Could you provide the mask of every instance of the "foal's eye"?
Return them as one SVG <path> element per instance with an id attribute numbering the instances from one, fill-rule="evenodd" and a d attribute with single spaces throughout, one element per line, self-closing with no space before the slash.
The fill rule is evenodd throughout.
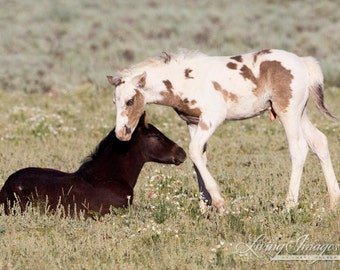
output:
<path id="1" fill-rule="evenodd" d="M 126 102 L 127 107 L 128 106 L 132 106 L 134 103 L 134 98 L 131 99 Z"/>

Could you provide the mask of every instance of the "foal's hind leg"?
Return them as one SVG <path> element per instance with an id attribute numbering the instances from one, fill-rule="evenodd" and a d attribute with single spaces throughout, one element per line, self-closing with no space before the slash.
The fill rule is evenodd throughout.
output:
<path id="1" fill-rule="evenodd" d="M 201 199 L 206 203 L 204 204 L 211 205 L 211 197 L 205 186 L 204 181 L 196 165 L 194 163 L 194 169 L 196 173 L 198 182 L 199 190 Z M 205 165 L 207 165 L 206 152 L 204 147 L 203 157 L 205 161 Z"/>
<path id="2" fill-rule="evenodd" d="M 288 194 L 286 201 L 286 206 L 288 209 L 294 207 L 298 205 L 298 200 L 300 184 L 304 165 L 308 151 L 308 147 L 307 142 L 304 136 L 301 125 L 301 119 L 299 115 L 291 116 L 286 115 L 279 117 L 285 129 L 288 142 L 291 161 L 292 164 L 291 175 Z"/>
<path id="3" fill-rule="evenodd" d="M 305 111 L 302 117 L 302 127 L 303 133 L 311 150 L 317 155 L 320 161 L 325 178 L 328 191 L 330 199 L 331 208 L 335 207 L 340 200 L 340 191 L 339 187 L 334 171 L 331 160 L 328 146 L 328 142 L 326 136 L 311 123 Z"/>
<path id="4" fill-rule="evenodd" d="M 194 167 L 197 177 L 200 195 L 200 208 L 202 213 L 204 213 L 208 210 L 212 203 L 212 199 L 210 194 L 206 188 L 205 185 L 204 181 L 196 165 L 194 163 Z M 206 144 L 205 144 L 203 152 L 203 157 L 205 161 L 205 164 L 207 164 L 206 151 Z"/>

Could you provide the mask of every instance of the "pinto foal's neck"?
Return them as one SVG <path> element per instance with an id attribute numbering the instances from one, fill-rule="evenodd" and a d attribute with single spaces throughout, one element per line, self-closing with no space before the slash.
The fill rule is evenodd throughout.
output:
<path id="1" fill-rule="evenodd" d="M 197 124 L 199 116 L 201 115 L 201 110 L 195 106 L 196 102 L 195 100 L 184 97 L 181 92 L 185 90 L 182 86 L 185 80 L 191 80 L 190 72 L 183 68 L 188 65 L 179 63 L 169 63 L 159 67 L 158 69 L 154 68 L 150 68 L 146 71 L 147 75 L 147 80 L 152 81 L 153 87 L 148 88 L 144 93 L 145 102 L 148 104 L 157 104 L 172 107 L 179 115 L 183 119 L 189 124 Z"/>
<path id="2" fill-rule="evenodd" d="M 174 70 L 176 67 L 169 66 L 173 64 L 165 64 L 157 68 L 151 67 L 146 69 L 147 77 L 147 82 L 146 86 L 147 88 L 144 93 L 146 103 L 151 104 L 156 104 L 168 106 L 173 106 L 173 99 L 169 99 L 169 96 L 175 96 L 178 90 L 174 87 L 180 83 L 180 78 L 178 78 Z M 148 80 L 150 83 L 150 87 L 148 87 Z M 177 100 L 179 97 L 177 95 Z"/>

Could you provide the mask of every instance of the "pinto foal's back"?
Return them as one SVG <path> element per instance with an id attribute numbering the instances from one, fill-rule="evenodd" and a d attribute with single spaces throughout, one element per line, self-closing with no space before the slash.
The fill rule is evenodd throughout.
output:
<path id="1" fill-rule="evenodd" d="M 64 206 L 67 211 L 72 215 L 82 210 L 85 211 L 85 216 L 92 215 L 102 215 L 110 212 L 110 207 L 124 207 L 132 203 L 133 197 L 133 189 L 137 181 L 138 176 L 145 162 L 151 161 L 155 162 L 178 165 L 184 161 L 186 157 L 184 150 L 168 138 L 152 125 L 147 123 L 143 113 L 131 141 L 125 142 L 120 141 L 115 137 L 115 128 L 102 140 L 93 154 L 89 156 L 76 172 L 69 173 L 47 168 L 24 168 L 9 176 L 0 193 L 0 204 L 4 204 L 5 213 L 9 214 L 15 202 L 19 204 L 21 211 L 25 210 L 29 202 L 35 203 L 39 202 L 46 203 L 51 210 L 55 210 L 60 205 Z"/>

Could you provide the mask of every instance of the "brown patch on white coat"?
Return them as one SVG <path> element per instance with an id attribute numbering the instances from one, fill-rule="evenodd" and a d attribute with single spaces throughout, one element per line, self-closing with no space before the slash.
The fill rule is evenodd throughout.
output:
<path id="1" fill-rule="evenodd" d="M 254 74 L 251 68 L 244 63 L 240 69 L 240 73 L 244 79 L 249 80 L 256 86 L 252 91 L 257 97 L 261 96 L 266 90 L 266 88 L 271 89 L 272 93 L 271 100 L 275 103 L 276 109 L 281 111 L 286 112 L 289 102 L 292 97 L 292 90 L 290 86 L 293 78 L 291 71 L 284 68 L 280 62 L 276 61 L 263 61 L 260 65 L 259 70 L 260 68 L 258 79 Z M 268 49 L 259 51 L 253 54 L 253 66 L 257 61 L 259 56 L 267 54 L 271 54 L 272 50 Z M 276 113 L 271 105 L 270 110 L 270 120 L 274 121 L 276 117 Z M 226 66 L 230 69 L 237 70 L 237 64 L 232 62 L 228 62 Z M 243 61 L 242 56 L 235 56 L 230 58 L 240 63 L 244 62 Z"/>
<path id="2" fill-rule="evenodd" d="M 282 112 L 286 112 L 292 95 L 291 83 L 294 78 L 290 70 L 284 68 L 280 62 L 276 61 L 263 61 L 260 66 L 260 75 L 257 82 L 257 88 L 253 89 L 253 93 L 257 96 L 261 95 L 262 92 L 265 91 L 264 87 L 270 87 L 272 90 L 272 96 L 271 98 L 272 102 L 275 102 L 276 109 Z"/>
<path id="3" fill-rule="evenodd" d="M 190 76 L 190 74 L 193 70 L 189 68 L 186 68 L 184 72 L 186 80 L 187 79 L 194 79 L 194 77 Z"/>
<path id="4" fill-rule="evenodd" d="M 212 81 L 213 84 L 216 91 L 220 92 L 223 96 L 225 102 L 229 101 L 229 100 L 236 103 L 238 102 L 238 96 L 233 93 L 229 92 L 225 89 L 223 89 L 221 85 L 217 82 L 216 81 Z"/>
<path id="5" fill-rule="evenodd" d="M 248 66 L 244 65 L 240 68 L 240 73 L 246 80 L 250 80 L 255 86 L 252 91 L 256 97 L 260 97 L 268 88 L 271 89 L 271 100 L 275 105 L 275 109 L 281 112 L 286 112 L 289 102 L 292 97 L 291 83 L 294 78 L 290 71 L 283 67 L 281 63 L 277 61 L 265 61 L 260 64 L 258 79 L 255 77 L 252 71 Z M 271 120 L 276 118 L 276 114 L 273 108 L 271 108 L 272 113 Z"/>
<path id="6" fill-rule="evenodd" d="M 247 79 L 251 81 L 256 85 L 257 81 L 257 80 L 252 71 L 248 66 L 244 65 L 243 65 L 240 70 L 240 74 L 244 77 L 243 78 Z"/>
<path id="7" fill-rule="evenodd" d="M 240 63 L 244 62 L 243 61 L 243 57 L 241 55 L 237 55 L 237 56 L 230 57 L 230 59 L 232 59 Z"/>
<path id="8" fill-rule="evenodd" d="M 226 66 L 230 69 L 232 69 L 236 70 L 237 68 L 237 64 L 232 62 L 229 62 L 229 64 L 228 62 Z"/>
<path id="9" fill-rule="evenodd" d="M 167 90 L 160 93 L 163 98 L 157 103 L 161 103 L 165 101 L 166 99 L 168 105 L 173 107 L 180 117 L 188 123 L 186 124 L 198 124 L 198 120 L 200 115 L 201 115 L 201 110 L 197 108 L 193 108 L 192 105 L 193 106 L 198 102 L 195 100 L 189 100 L 186 98 L 182 99 L 179 95 L 174 94 L 174 89 L 172 83 L 168 80 L 163 80 L 163 82 Z"/>
<path id="10" fill-rule="evenodd" d="M 261 55 L 268 54 L 272 53 L 271 52 L 271 51 L 270 49 L 267 49 L 259 51 L 255 53 L 254 54 L 254 63 L 258 62 L 257 61 L 257 57 Z"/>

